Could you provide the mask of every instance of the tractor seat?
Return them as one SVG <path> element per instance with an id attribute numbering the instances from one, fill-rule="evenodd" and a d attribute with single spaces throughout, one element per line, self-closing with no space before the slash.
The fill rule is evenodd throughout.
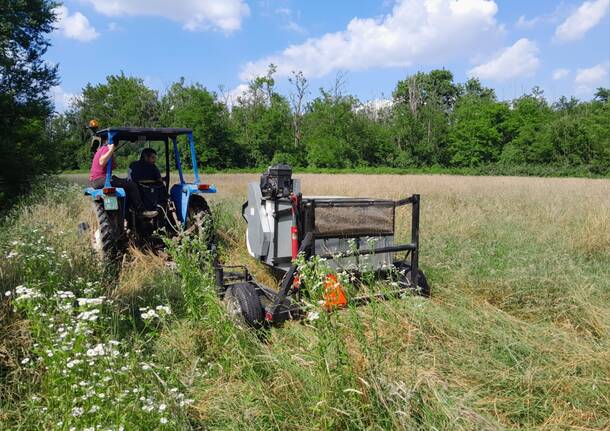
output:
<path id="1" fill-rule="evenodd" d="M 154 218 L 158 216 L 158 211 L 154 210 L 146 210 L 139 214 L 141 218 L 150 218 L 150 219 Z"/>
<path id="2" fill-rule="evenodd" d="M 146 210 L 153 211 L 157 210 L 158 206 L 166 207 L 168 196 L 165 184 L 157 182 L 142 182 L 138 181 L 137 183 L 144 206 Z"/>

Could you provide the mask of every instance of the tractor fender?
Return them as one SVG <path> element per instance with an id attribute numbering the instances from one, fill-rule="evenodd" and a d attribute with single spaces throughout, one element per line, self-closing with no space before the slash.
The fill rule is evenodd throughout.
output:
<path id="1" fill-rule="evenodd" d="M 84 194 L 92 197 L 93 200 L 98 200 L 103 198 L 104 194 L 102 189 L 95 189 L 91 187 L 84 189 Z M 126 194 L 123 188 L 115 188 L 115 193 L 117 197 L 121 198 L 125 198 Z"/>
<path id="2" fill-rule="evenodd" d="M 170 188 L 170 197 L 176 208 L 177 216 L 180 222 L 184 224 L 187 218 L 188 210 L 192 198 L 196 196 L 201 196 L 203 199 L 203 195 L 207 193 L 215 193 L 217 189 L 213 186 L 206 190 L 199 190 L 197 184 L 176 184 Z"/>
<path id="3" fill-rule="evenodd" d="M 84 189 L 84 194 L 91 197 L 93 202 L 102 201 L 104 196 L 103 189 L 97 189 L 91 187 Z M 124 220 L 126 209 L 126 191 L 122 188 L 115 188 L 115 194 L 119 201 L 123 202 L 120 206 L 121 212 L 121 216 Z"/>

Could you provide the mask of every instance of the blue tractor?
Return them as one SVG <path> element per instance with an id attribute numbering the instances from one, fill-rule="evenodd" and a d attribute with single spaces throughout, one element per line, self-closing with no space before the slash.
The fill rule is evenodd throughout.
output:
<path id="1" fill-rule="evenodd" d="M 122 256 L 129 243 L 142 247 L 161 248 L 163 243 L 157 232 L 163 231 L 167 234 L 187 234 L 209 228 L 211 212 L 204 195 L 217 192 L 214 185 L 202 183 L 199 175 L 192 129 L 182 128 L 156 128 L 115 127 L 99 130 L 92 128 L 93 142 L 98 144 L 103 140 L 115 145 L 117 149 L 126 144 L 133 143 L 149 144 L 153 142 L 161 142 L 165 150 L 165 177 L 160 181 L 141 181 L 137 184 L 144 206 L 153 216 L 145 217 L 139 216 L 131 206 L 125 190 L 111 185 L 112 163 L 107 164 L 104 188 L 99 189 L 90 187 L 85 190 L 85 194 L 91 197 L 95 213 L 95 227 L 91 229 L 93 245 L 103 258 L 112 260 Z M 185 136 L 189 146 L 194 179 L 193 183 L 185 181 L 181 162 L 178 137 Z M 179 181 L 173 184 L 170 174 L 170 156 L 172 152 Z"/>

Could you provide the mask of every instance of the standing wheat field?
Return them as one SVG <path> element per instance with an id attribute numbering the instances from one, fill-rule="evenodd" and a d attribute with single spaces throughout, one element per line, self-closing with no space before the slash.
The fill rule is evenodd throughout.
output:
<path id="1" fill-rule="evenodd" d="M 3 299 L 0 314 L 0 429 L 179 429 L 288 429 L 292 430 L 395 429 L 538 429 L 608 429 L 610 425 L 610 180 L 497 177 L 296 174 L 305 195 L 346 195 L 397 199 L 415 193 L 421 194 L 421 264 L 432 287 L 432 298 L 409 297 L 380 302 L 274 328 L 263 341 L 229 321 L 214 294 L 213 279 L 204 247 L 197 240 L 167 245 L 176 267 L 165 265 L 164 258 L 133 250 L 123 263 L 120 273 L 109 274 L 97 265 L 87 234 L 79 234 L 77 225 L 91 217 L 89 204 L 78 186 L 52 185 L 37 191 L 14 210 L 0 226 L 0 291 Z M 217 174 L 203 177 L 219 189 L 212 201 L 224 260 L 251 265 L 258 277 L 269 282 L 270 275 L 248 256 L 244 243 L 245 224 L 239 214 L 248 181 L 259 181 L 256 174 Z M 397 213 L 398 239 L 406 239 L 410 230 L 408 213 Z"/>

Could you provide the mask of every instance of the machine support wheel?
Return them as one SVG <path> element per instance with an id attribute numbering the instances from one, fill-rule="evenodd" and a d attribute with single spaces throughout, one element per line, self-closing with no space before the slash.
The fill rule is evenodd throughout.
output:
<path id="1" fill-rule="evenodd" d="M 120 224 L 120 210 L 114 214 L 110 214 L 105 210 L 102 202 L 96 201 L 93 203 L 97 222 L 97 228 L 92 230 L 93 236 L 92 240 L 94 249 L 99 253 L 104 260 L 115 260 L 121 257 L 123 248 L 121 243 L 122 231 Z"/>
<path id="2" fill-rule="evenodd" d="M 415 288 L 418 294 L 424 297 L 430 297 L 431 294 L 430 287 L 427 281 L 426 277 L 424 273 L 421 269 L 418 269 L 418 286 Z M 411 280 L 411 270 L 408 270 L 405 277 L 409 280 Z"/>
<path id="3" fill-rule="evenodd" d="M 226 291 L 224 297 L 224 301 L 230 318 L 240 326 L 245 327 L 246 325 L 257 329 L 262 327 L 264 320 L 263 308 L 261 304 L 260 299 L 253 284 L 249 283 L 241 283 L 230 286 Z"/>
<path id="4" fill-rule="evenodd" d="M 418 287 L 412 287 L 416 292 L 418 294 L 424 297 L 430 297 L 431 293 L 430 287 L 427 281 L 427 279 L 423 271 L 419 267 L 418 272 Z M 405 262 L 396 262 L 395 266 L 398 270 L 400 274 L 400 278 L 403 279 L 409 286 L 411 283 L 411 267 L 409 263 Z"/>

